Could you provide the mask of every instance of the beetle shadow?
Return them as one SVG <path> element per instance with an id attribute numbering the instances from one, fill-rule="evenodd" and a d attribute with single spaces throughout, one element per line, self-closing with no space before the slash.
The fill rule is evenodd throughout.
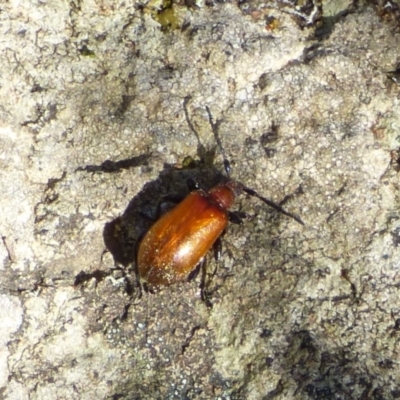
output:
<path id="1" fill-rule="evenodd" d="M 138 243 L 159 216 L 156 211 L 160 211 L 161 215 L 176 205 L 170 201 L 163 203 L 163 198 L 167 196 L 182 199 L 190 193 L 187 183 L 189 179 L 194 180 L 202 188 L 208 190 L 217 184 L 227 182 L 228 178 L 214 166 L 215 148 L 205 152 L 204 148 L 198 148 L 198 152 L 201 156 L 199 161 L 188 157 L 184 161 L 181 167 L 169 164 L 165 164 L 163 169 L 155 180 L 148 182 L 138 194 L 132 198 L 122 215 L 105 224 L 103 231 L 103 238 L 106 248 L 112 255 L 116 264 L 135 271 L 135 262 Z"/>

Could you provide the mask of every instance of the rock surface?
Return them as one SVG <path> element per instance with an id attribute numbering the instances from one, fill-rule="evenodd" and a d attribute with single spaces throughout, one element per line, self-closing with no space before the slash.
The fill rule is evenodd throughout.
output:
<path id="1" fill-rule="evenodd" d="M 297 8 L 290 1 L 233 3 L 183 2 L 56 1 L 17 1 L 0 4 L 0 144 L 1 182 L 0 311 L 1 315 L 0 398 L 14 399 L 400 399 L 399 341 L 400 329 L 399 285 L 400 235 L 399 204 L 400 139 L 399 32 L 395 22 L 396 2 L 387 2 L 390 7 L 353 6 L 351 1 L 312 3 Z M 302 217 L 305 227 L 269 208 L 255 198 L 241 196 L 234 207 L 252 216 L 241 226 L 231 225 L 224 236 L 222 259 L 217 263 L 208 257 L 208 304 L 200 298 L 200 278 L 140 296 L 132 265 L 136 240 L 149 228 L 159 198 L 170 193 L 185 195 L 185 181 L 190 176 L 208 188 L 222 178 L 222 159 L 216 147 L 205 106 L 209 106 L 236 179 Z M 175 168 L 190 156 L 196 168 Z"/>

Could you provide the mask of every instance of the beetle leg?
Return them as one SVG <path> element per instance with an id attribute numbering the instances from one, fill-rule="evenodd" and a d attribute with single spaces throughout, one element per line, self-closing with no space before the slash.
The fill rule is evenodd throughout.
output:
<path id="1" fill-rule="evenodd" d="M 222 249 L 222 244 L 221 235 L 215 242 L 213 245 L 213 247 L 214 257 L 216 261 L 219 261 L 220 257 L 221 259 Z"/>
<path id="2" fill-rule="evenodd" d="M 187 184 L 188 188 L 190 192 L 202 189 L 202 188 L 199 183 L 194 180 L 195 179 L 189 178 L 188 177 Z"/>
<path id="3" fill-rule="evenodd" d="M 139 215 L 149 221 L 154 222 L 155 220 L 155 218 L 142 211 L 139 211 Z"/>
<path id="4" fill-rule="evenodd" d="M 141 298 L 143 293 L 143 288 L 140 277 L 138 266 L 138 256 L 139 246 L 144 234 L 143 234 L 138 237 L 138 238 L 135 243 L 134 256 L 134 271 L 137 285 L 139 289 L 138 299 L 139 298 Z M 144 290 L 147 291 L 147 289 L 145 286 Z"/>
<path id="5" fill-rule="evenodd" d="M 139 271 L 138 263 L 138 259 L 139 247 L 142 240 L 145 235 L 145 233 L 144 233 L 140 235 L 139 236 L 135 243 L 135 247 L 134 252 L 135 252 L 134 259 L 134 270 L 136 281 L 139 291 L 138 297 L 140 300 L 141 296 L 142 298 L 143 292 L 150 293 L 154 293 L 152 289 L 148 284 L 147 282 L 141 279 Z"/>
<path id="6" fill-rule="evenodd" d="M 191 281 L 195 279 L 198 275 L 200 271 L 203 267 L 203 264 L 205 264 L 205 256 L 189 274 L 187 281 Z"/>
<path id="7" fill-rule="evenodd" d="M 228 217 L 230 222 L 239 225 L 243 223 L 243 219 L 245 218 L 249 218 L 250 217 L 247 213 L 238 211 L 233 211 L 235 212 L 228 211 Z"/>
<path id="8" fill-rule="evenodd" d="M 207 289 L 208 289 L 207 274 L 206 262 L 206 258 L 205 258 L 201 261 L 200 265 L 202 273 L 201 280 L 200 288 L 201 294 L 201 298 L 208 308 L 212 308 L 212 303 L 210 299 L 210 294 Z"/>
<path id="9" fill-rule="evenodd" d="M 169 195 L 164 196 L 158 201 L 155 216 L 154 221 L 159 219 L 163 213 L 162 206 L 165 203 L 172 203 L 176 204 L 182 201 L 184 197 L 182 196 L 169 194 Z"/>
<path id="10" fill-rule="evenodd" d="M 139 294 L 138 296 L 139 300 L 142 296 L 143 292 L 142 284 L 140 280 L 139 270 L 138 265 L 137 258 L 139 250 L 139 245 L 143 235 L 136 240 L 135 247 L 135 258 L 133 264 L 133 269 L 135 273 L 135 275 L 136 283 L 139 289 Z"/>
<path id="11" fill-rule="evenodd" d="M 142 286 L 142 290 L 147 293 L 153 294 L 156 292 L 153 289 L 155 288 L 150 286 L 149 285 L 147 282 L 143 282 Z"/>
<path id="12" fill-rule="evenodd" d="M 209 299 L 209 295 L 207 291 L 207 278 L 206 261 L 206 257 L 204 257 L 198 264 L 194 270 L 189 274 L 188 281 L 192 280 L 196 278 L 200 271 L 202 272 L 201 277 L 200 289 L 201 293 L 201 299 L 205 302 L 207 307 L 210 308 L 212 307 L 212 303 Z"/>
<path id="13" fill-rule="evenodd" d="M 146 219 L 152 222 L 154 222 L 160 218 L 163 213 L 162 206 L 165 203 L 172 203 L 176 204 L 180 202 L 184 199 L 184 196 L 169 194 L 160 198 L 157 203 L 155 214 L 154 216 L 151 216 L 144 212 L 140 211 L 139 214 Z"/>
<path id="14" fill-rule="evenodd" d="M 201 261 L 202 276 L 200 288 L 201 292 L 201 298 L 204 302 L 208 308 L 212 308 L 213 305 L 210 299 L 211 293 L 209 290 L 209 284 L 212 280 L 216 273 L 218 267 L 217 264 L 209 279 L 207 279 L 207 273 L 206 262 L 204 258 L 202 262 Z M 221 256 L 222 252 L 222 241 L 220 236 L 213 245 L 213 250 L 215 261 L 218 262 Z"/>

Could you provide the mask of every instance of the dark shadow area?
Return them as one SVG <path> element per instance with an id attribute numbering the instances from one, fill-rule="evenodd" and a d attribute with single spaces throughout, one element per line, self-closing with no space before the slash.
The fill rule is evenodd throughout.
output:
<path id="1" fill-rule="evenodd" d="M 296 396 L 302 397 L 306 394 L 308 399 L 319 400 L 352 399 L 357 397 L 356 393 L 362 393 L 360 399 L 372 399 L 379 400 L 399 398 L 399 390 L 382 384 L 381 377 L 369 372 L 368 367 L 359 362 L 361 346 L 349 346 L 335 349 L 329 348 L 322 338 L 317 337 L 307 330 L 295 332 L 288 339 L 288 351 L 286 355 L 287 365 L 291 365 L 289 375 L 297 384 Z M 385 360 L 379 364 L 383 375 L 390 374 L 390 369 L 396 368 L 392 360 Z"/>
<path id="2" fill-rule="evenodd" d="M 392 386 L 383 383 L 382 377 L 370 372 L 367 366 L 360 362 L 362 355 L 361 348 L 353 345 L 333 348 L 325 339 L 306 329 L 291 332 L 287 337 L 287 351 L 276 358 L 270 357 L 265 358 L 264 365 L 249 365 L 249 375 L 246 384 L 232 394 L 231 398 L 236 400 L 248 398 L 248 383 L 264 369 L 274 368 L 282 371 L 281 378 L 277 383 L 276 387 L 263 396 L 262 400 L 282 399 L 282 395 L 290 393 L 295 399 L 322 400 L 354 399 L 377 400 L 400 399 L 400 386 L 394 380 Z M 384 359 L 378 363 L 383 375 L 390 375 L 390 371 L 396 369 L 396 361 L 389 359 Z M 289 388 L 289 382 L 297 387 L 293 393 Z"/>
<path id="3" fill-rule="evenodd" d="M 142 155 L 132 157 L 127 159 L 116 161 L 107 160 L 99 165 L 87 165 L 84 167 L 80 167 L 76 169 L 76 171 L 97 172 L 113 173 L 125 169 L 133 168 L 144 165 L 148 165 L 148 161 L 152 155 L 149 154 L 140 154 Z"/>

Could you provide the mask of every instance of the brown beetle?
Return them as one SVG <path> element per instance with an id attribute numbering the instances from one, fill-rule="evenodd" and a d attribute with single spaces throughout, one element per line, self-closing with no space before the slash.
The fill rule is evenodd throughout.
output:
<path id="1" fill-rule="evenodd" d="M 140 278 L 152 286 L 163 285 L 168 285 L 186 280 L 199 264 L 227 227 L 228 221 L 240 222 L 240 216 L 229 211 L 237 196 L 244 192 L 259 199 L 276 210 L 294 219 L 301 224 L 304 224 L 299 217 L 286 211 L 279 205 L 263 197 L 253 190 L 238 182 L 230 180 L 226 183 L 218 185 L 207 191 L 200 189 L 193 191 L 181 202 L 157 221 L 144 236 L 138 247 L 137 262 L 137 268 Z M 229 179 L 230 167 L 218 135 L 216 127 L 212 120 L 210 111 L 207 106 L 210 123 L 217 143 L 223 155 L 226 174 Z"/>

